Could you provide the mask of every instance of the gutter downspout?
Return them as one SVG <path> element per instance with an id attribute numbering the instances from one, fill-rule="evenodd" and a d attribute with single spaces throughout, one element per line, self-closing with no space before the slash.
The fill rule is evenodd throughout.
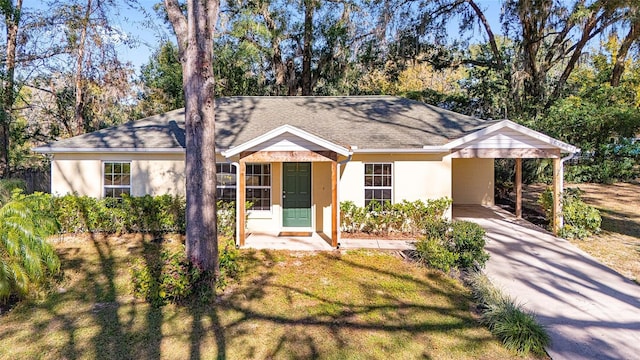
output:
<path id="1" fill-rule="evenodd" d="M 572 159 L 575 157 L 576 153 L 570 153 L 569 155 L 563 158 L 561 158 L 560 163 L 560 189 L 559 189 L 561 199 L 560 200 L 560 211 L 559 224 L 559 228 L 562 229 L 564 225 L 564 219 L 562 205 L 562 200 L 564 189 L 564 162 Z"/>
<path id="2" fill-rule="evenodd" d="M 344 160 L 337 162 L 337 170 L 338 174 L 336 174 L 337 182 L 336 186 L 337 188 L 338 205 L 337 203 L 338 208 L 336 212 L 338 215 L 337 224 L 337 228 L 338 240 L 341 239 L 341 228 L 340 217 L 341 219 L 339 206 L 340 198 L 340 186 L 338 186 L 339 182 L 339 177 L 341 166 L 342 165 L 352 160 L 353 154 L 353 152 L 350 152 L 347 158 Z M 337 245 L 337 249 L 341 248 L 340 247 L 340 243 L 338 241 Z"/>
<path id="3" fill-rule="evenodd" d="M 234 166 L 236 170 L 236 193 L 235 198 L 236 207 L 235 211 L 236 215 L 235 228 L 235 242 L 236 248 L 239 248 L 240 243 L 239 240 L 240 233 L 239 229 L 239 225 L 240 223 L 237 218 L 239 202 L 239 192 L 237 188 L 237 185 L 240 174 L 239 172 L 240 168 L 240 166 L 238 162 L 233 162 L 228 158 L 225 157 L 225 160 L 230 164 Z"/>

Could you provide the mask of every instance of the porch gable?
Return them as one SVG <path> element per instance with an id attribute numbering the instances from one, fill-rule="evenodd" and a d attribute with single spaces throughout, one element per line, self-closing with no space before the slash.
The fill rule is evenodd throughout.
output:
<path id="1" fill-rule="evenodd" d="M 222 155 L 229 158 L 237 155 L 260 152 L 267 152 L 272 153 L 309 151 L 316 152 L 329 151 L 344 156 L 350 156 L 351 150 L 315 135 L 290 125 L 283 125 L 233 148 L 221 152 Z"/>

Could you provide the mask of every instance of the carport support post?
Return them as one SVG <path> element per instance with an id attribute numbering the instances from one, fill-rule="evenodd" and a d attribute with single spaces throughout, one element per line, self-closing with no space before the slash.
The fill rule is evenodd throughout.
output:
<path id="1" fill-rule="evenodd" d="M 239 169 L 237 182 L 238 200 L 239 204 L 236 204 L 237 212 L 237 216 L 236 220 L 239 224 L 238 228 L 239 244 L 240 248 L 245 245 L 246 211 L 246 175 L 245 177 L 246 169 L 246 164 L 244 160 L 240 159 L 239 162 Z"/>
<path id="2" fill-rule="evenodd" d="M 338 218 L 339 214 L 338 195 L 338 165 L 337 161 L 332 161 L 331 166 L 331 227 L 331 246 L 337 249 L 338 243 Z"/>
<path id="3" fill-rule="evenodd" d="M 559 233 L 562 213 L 561 212 L 561 195 L 562 182 L 563 180 L 561 175 L 562 173 L 561 169 L 562 165 L 560 158 L 554 158 L 553 161 L 553 220 L 553 232 L 556 236 Z"/>
<path id="4" fill-rule="evenodd" d="M 516 195 L 515 208 L 515 214 L 517 218 L 522 218 L 522 158 L 515 158 L 515 191 Z"/>

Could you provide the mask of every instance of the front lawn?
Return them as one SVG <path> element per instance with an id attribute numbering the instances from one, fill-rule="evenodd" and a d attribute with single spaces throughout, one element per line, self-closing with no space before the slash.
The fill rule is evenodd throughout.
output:
<path id="1" fill-rule="evenodd" d="M 157 256 L 159 245 L 139 235 L 107 238 L 87 235 L 64 239 L 56 244 L 64 271 L 64 278 L 54 293 L 43 301 L 22 304 L 0 318 L 0 358 L 13 359 L 39 358 L 56 359 L 96 358 L 101 359 L 277 359 L 286 358 L 361 359 L 403 359 L 422 358 L 445 359 L 474 359 L 515 358 L 474 317 L 469 292 L 456 281 L 386 253 L 367 251 L 340 253 L 298 253 L 242 250 L 241 259 L 245 271 L 239 284 L 230 284 L 214 305 L 168 306 L 156 309 L 131 296 L 129 271 L 132 256 Z"/>

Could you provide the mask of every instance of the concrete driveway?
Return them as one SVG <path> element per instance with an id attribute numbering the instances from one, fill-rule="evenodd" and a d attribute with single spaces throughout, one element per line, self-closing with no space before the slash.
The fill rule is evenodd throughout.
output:
<path id="1" fill-rule="evenodd" d="M 476 206 L 455 206 L 453 214 L 455 218 L 476 222 L 486 229 L 488 241 L 486 249 L 492 255 L 485 270 L 492 282 L 536 314 L 540 322 L 545 325 L 552 339 L 552 345 L 547 349 L 552 359 L 640 359 L 640 286 L 623 277 L 565 240 L 557 238 L 525 221 L 516 219 L 510 214 L 499 209 Z"/>

